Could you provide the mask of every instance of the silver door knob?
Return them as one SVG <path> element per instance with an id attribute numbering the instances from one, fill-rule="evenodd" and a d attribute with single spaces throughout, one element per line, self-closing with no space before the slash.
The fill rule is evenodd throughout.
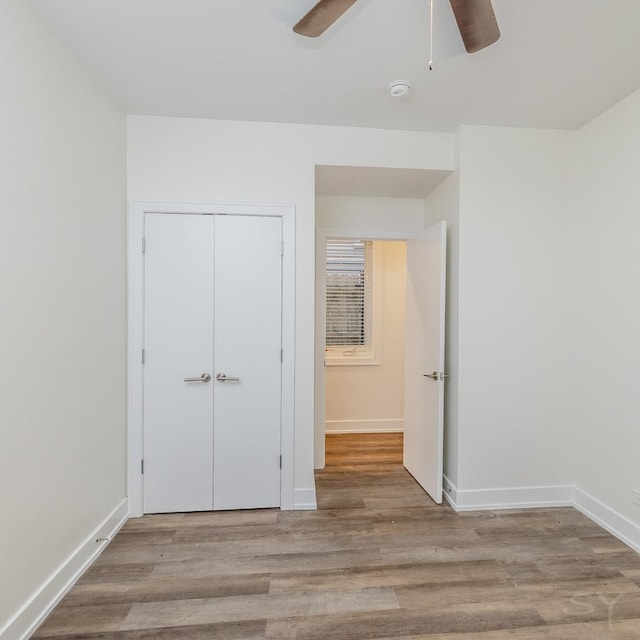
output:
<path id="1" fill-rule="evenodd" d="M 439 379 L 439 376 L 437 371 L 434 371 L 430 374 L 423 374 L 424 376 L 436 381 Z"/>
<path id="2" fill-rule="evenodd" d="M 202 373 L 199 377 L 189 378 L 184 378 L 184 382 L 198 382 L 207 383 L 211 381 L 211 375 L 208 373 Z"/>
<path id="3" fill-rule="evenodd" d="M 219 373 L 216 375 L 216 379 L 221 382 L 232 381 L 238 381 L 241 379 L 238 377 L 228 376 L 224 373 Z"/>

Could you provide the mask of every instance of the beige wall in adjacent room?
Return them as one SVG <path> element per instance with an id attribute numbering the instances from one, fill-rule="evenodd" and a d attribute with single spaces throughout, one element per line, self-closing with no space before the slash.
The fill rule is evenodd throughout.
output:
<path id="1" fill-rule="evenodd" d="M 380 241 L 380 296 L 379 333 L 380 341 L 379 364 L 369 365 L 330 365 L 326 367 L 326 431 L 368 431 L 398 429 L 403 429 L 404 403 L 405 298 L 406 272 L 406 243 L 402 241 Z"/>

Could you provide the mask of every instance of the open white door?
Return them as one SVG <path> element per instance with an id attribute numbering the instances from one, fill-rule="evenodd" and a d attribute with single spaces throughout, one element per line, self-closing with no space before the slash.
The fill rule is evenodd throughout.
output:
<path id="1" fill-rule="evenodd" d="M 405 364 L 404 466 L 438 505 L 442 502 L 443 470 L 444 386 L 445 293 L 446 275 L 446 222 L 440 222 L 420 233 L 407 241 L 406 333 L 407 339 Z"/>

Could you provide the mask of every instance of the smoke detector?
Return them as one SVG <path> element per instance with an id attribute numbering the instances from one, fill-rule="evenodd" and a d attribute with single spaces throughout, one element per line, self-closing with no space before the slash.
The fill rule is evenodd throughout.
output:
<path id="1" fill-rule="evenodd" d="M 400 97 L 408 95 L 410 91 L 410 84 L 406 81 L 393 81 L 388 85 L 388 89 L 389 93 L 392 97 Z"/>

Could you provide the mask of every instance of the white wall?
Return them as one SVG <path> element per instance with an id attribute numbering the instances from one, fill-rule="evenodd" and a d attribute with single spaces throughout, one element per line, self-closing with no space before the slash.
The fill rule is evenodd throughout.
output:
<path id="1" fill-rule="evenodd" d="M 0 504 L 3 510 L 0 537 L 0 636 L 3 627 L 125 498 L 126 404 L 125 116 L 36 16 L 25 0 L 6 0 L 0 3 L 1 84 L 0 117 L 0 167 L 2 226 L 0 237 L 0 288 L 3 297 L 0 318 L 0 430 Z M 17 637 L 23 618 L 7 628 L 3 639 Z"/>
<path id="2" fill-rule="evenodd" d="M 167 201 L 242 202 L 292 204 L 296 207 L 296 325 L 295 398 L 295 483 L 297 491 L 305 492 L 313 489 L 314 387 L 315 208 L 315 164 L 430 169 L 453 169 L 454 153 L 452 135 L 316 126 L 131 116 L 128 120 L 128 181 L 129 199 L 136 201 Z"/>
<path id="3" fill-rule="evenodd" d="M 575 132 L 468 127 L 460 129 L 459 345 L 458 488 L 465 490 L 571 484 L 572 479 L 569 416 L 570 371 L 568 337 L 570 333 L 571 291 L 574 284 L 569 280 L 567 249 L 572 235 L 569 180 Z"/>
<path id="4" fill-rule="evenodd" d="M 377 431 L 402 430 L 404 417 L 404 383 L 406 243 L 402 241 L 380 241 L 380 266 L 378 274 L 380 278 L 379 349 L 379 364 L 361 366 L 355 365 L 328 365 L 325 370 L 326 382 L 326 431 Z"/>
<path id="5" fill-rule="evenodd" d="M 422 199 L 408 198 L 345 196 L 333 196 L 325 195 L 316 197 L 316 227 L 375 229 L 414 233 L 424 229 L 424 203 Z"/>
<path id="6" fill-rule="evenodd" d="M 458 378 L 459 374 L 458 363 L 458 273 L 459 249 L 459 172 L 454 172 L 433 191 L 424 201 L 425 228 L 441 221 L 447 222 L 446 309 L 445 346 L 445 369 L 449 377 L 445 384 L 444 441 L 444 475 L 456 486 L 458 482 Z"/>
<path id="7" fill-rule="evenodd" d="M 640 506 L 631 504 L 631 488 L 640 489 L 640 377 L 639 373 L 640 349 L 640 90 L 579 131 L 575 160 L 576 171 L 572 262 L 575 266 L 570 294 L 576 305 L 571 344 L 572 376 L 574 387 L 572 447 L 571 459 L 576 470 L 576 485 L 640 527 Z"/>

